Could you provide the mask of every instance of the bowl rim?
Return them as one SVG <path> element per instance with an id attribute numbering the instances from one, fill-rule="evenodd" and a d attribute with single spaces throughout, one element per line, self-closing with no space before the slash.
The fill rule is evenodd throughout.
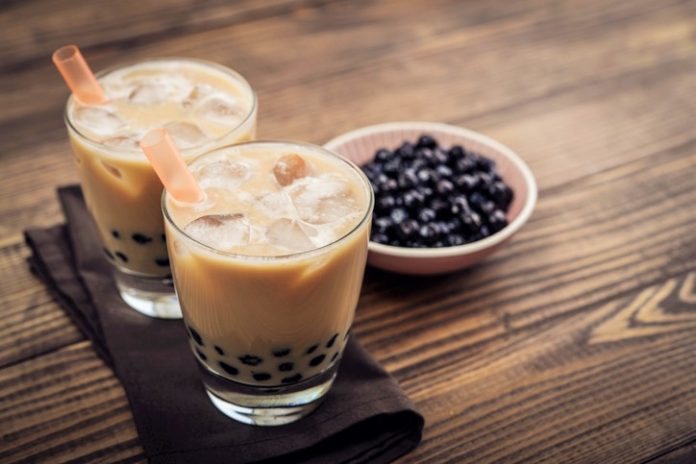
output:
<path id="1" fill-rule="evenodd" d="M 337 147 L 351 140 L 378 133 L 400 130 L 408 130 L 445 133 L 473 140 L 483 145 L 487 145 L 509 159 L 516 168 L 522 175 L 527 192 L 527 198 L 518 215 L 505 227 L 499 231 L 481 240 L 456 246 L 437 248 L 411 248 L 391 246 L 369 241 L 368 249 L 373 252 L 394 257 L 409 258 L 442 258 L 473 254 L 495 246 L 503 242 L 516 233 L 531 215 L 535 206 L 538 194 L 536 181 L 531 171 L 524 161 L 512 150 L 503 144 L 481 133 L 465 128 L 444 123 L 432 122 L 405 121 L 383 123 L 367 126 L 353 130 L 333 138 L 323 145 L 327 149 L 343 156 L 336 151 Z"/>

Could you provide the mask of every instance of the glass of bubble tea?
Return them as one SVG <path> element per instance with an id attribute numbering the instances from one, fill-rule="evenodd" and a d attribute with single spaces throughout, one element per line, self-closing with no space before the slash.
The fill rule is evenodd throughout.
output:
<path id="1" fill-rule="evenodd" d="M 126 303 L 139 312 L 153 317 L 180 318 L 181 313 L 172 283 L 160 205 L 162 185 L 138 145 L 139 140 L 150 128 L 165 127 L 187 161 L 216 147 L 254 139 L 256 129 L 257 99 L 251 87 L 241 75 L 230 69 L 214 63 L 188 58 L 163 58 L 139 61 L 113 67 L 97 73 L 96 77 L 108 101 L 102 104 L 83 104 L 73 95 L 67 100 L 65 119 L 87 206 L 97 226 L 105 255 L 113 265 L 115 281 L 121 296 Z"/>
<path id="2" fill-rule="evenodd" d="M 221 148 L 196 158 L 189 166 L 206 199 L 196 204 L 178 202 L 165 192 L 162 202 L 168 246 L 175 282 L 189 336 L 189 343 L 196 356 L 209 399 L 220 411 L 238 421 L 259 425 L 277 425 L 293 422 L 314 410 L 332 385 L 349 333 L 362 285 L 374 197 L 368 180 L 356 165 L 320 147 L 303 143 L 257 141 Z"/>

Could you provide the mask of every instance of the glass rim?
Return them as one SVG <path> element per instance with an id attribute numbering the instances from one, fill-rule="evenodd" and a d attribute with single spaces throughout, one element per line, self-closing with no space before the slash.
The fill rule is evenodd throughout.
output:
<path id="1" fill-rule="evenodd" d="M 302 258 L 316 254 L 320 254 L 344 241 L 358 232 L 371 219 L 374 206 L 374 193 L 369 180 L 360 167 L 350 160 L 341 156 L 336 153 L 321 146 L 305 142 L 286 140 L 255 140 L 246 142 L 231 144 L 214 149 L 200 155 L 187 162 L 190 165 L 200 159 L 225 150 L 253 145 L 270 146 L 294 146 L 311 149 L 333 158 L 345 164 L 356 173 L 363 183 L 362 187 L 366 194 L 367 204 L 363 215 L 354 227 L 339 237 L 327 244 L 310 250 L 279 255 L 253 255 L 229 252 L 212 247 L 196 239 L 184 231 L 171 217 L 167 203 L 169 197 L 165 188 L 161 197 L 161 210 L 166 223 L 171 225 L 176 232 L 206 251 L 222 257 L 247 261 L 268 262 L 283 261 Z"/>
<path id="2" fill-rule="evenodd" d="M 169 62 L 182 61 L 215 68 L 231 77 L 244 86 L 251 96 L 251 106 L 241 121 L 220 136 L 210 139 L 201 144 L 179 150 L 185 154 L 193 152 L 213 146 L 243 127 L 251 120 L 257 110 L 258 98 L 250 83 L 238 72 L 224 65 L 203 59 L 184 57 L 157 57 L 149 58 L 128 60 L 105 68 L 95 73 L 95 77 L 99 79 L 118 70 L 140 64 L 144 64 L 152 62 Z M 74 100 L 74 95 L 71 93 L 67 100 L 63 114 L 64 120 L 67 126 L 71 130 L 83 140 L 98 147 L 106 149 L 111 152 L 134 154 L 139 154 L 146 158 L 139 148 L 117 147 L 111 147 L 89 136 L 79 129 L 70 118 L 69 110 Z"/>

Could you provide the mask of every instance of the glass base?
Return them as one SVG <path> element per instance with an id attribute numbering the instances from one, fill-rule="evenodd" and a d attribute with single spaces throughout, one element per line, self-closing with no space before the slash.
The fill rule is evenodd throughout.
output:
<path id="1" fill-rule="evenodd" d="M 129 306 L 140 313 L 153 318 L 172 319 L 182 319 L 182 314 L 171 278 L 153 278 L 128 274 L 116 268 L 114 272 L 115 281 L 121 297 Z"/>
<path id="2" fill-rule="evenodd" d="M 324 397 L 331 387 L 336 375 L 337 363 L 326 371 L 314 377 L 293 385 L 272 387 L 256 387 L 231 381 L 211 372 L 205 367 L 199 364 L 207 394 L 214 406 L 225 415 L 239 422 L 247 424 L 262 426 L 275 426 L 288 424 L 298 420 L 314 411 L 321 403 Z"/>

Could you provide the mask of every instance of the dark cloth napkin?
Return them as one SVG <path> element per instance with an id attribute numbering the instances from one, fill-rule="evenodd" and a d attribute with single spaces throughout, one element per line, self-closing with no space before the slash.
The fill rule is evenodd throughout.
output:
<path id="1" fill-rule="evenodd" d="M 124 386 L 131 407 L 141 443 L 151 463 L 244 463 L 257 461 L 291 463 L 382 463 L 391 461 L 415 448 L 420 441 L 424 420 L 395 382 L 352 337 L 347 345 L 337 379 L 322 405 L 310 415 L 295 423 L 277 427 L 259 427 L 240 424 L 228 418 L 216 410 L 205 395 L 193 356 L 190 352 L 183 322 L 152 319 L 130 309 L 121 300 L 111 278 L 110 265 L 101 254 L 101 246 L 78 186 L 59 188 L 58 195 L 67 221 L 66 225 L 26 231 L 25 238 L 33 253 L 29 259 L 32 269 L 47 286 L 73 321 L 92 342 L 99 355 L 112 367 Z"/>

